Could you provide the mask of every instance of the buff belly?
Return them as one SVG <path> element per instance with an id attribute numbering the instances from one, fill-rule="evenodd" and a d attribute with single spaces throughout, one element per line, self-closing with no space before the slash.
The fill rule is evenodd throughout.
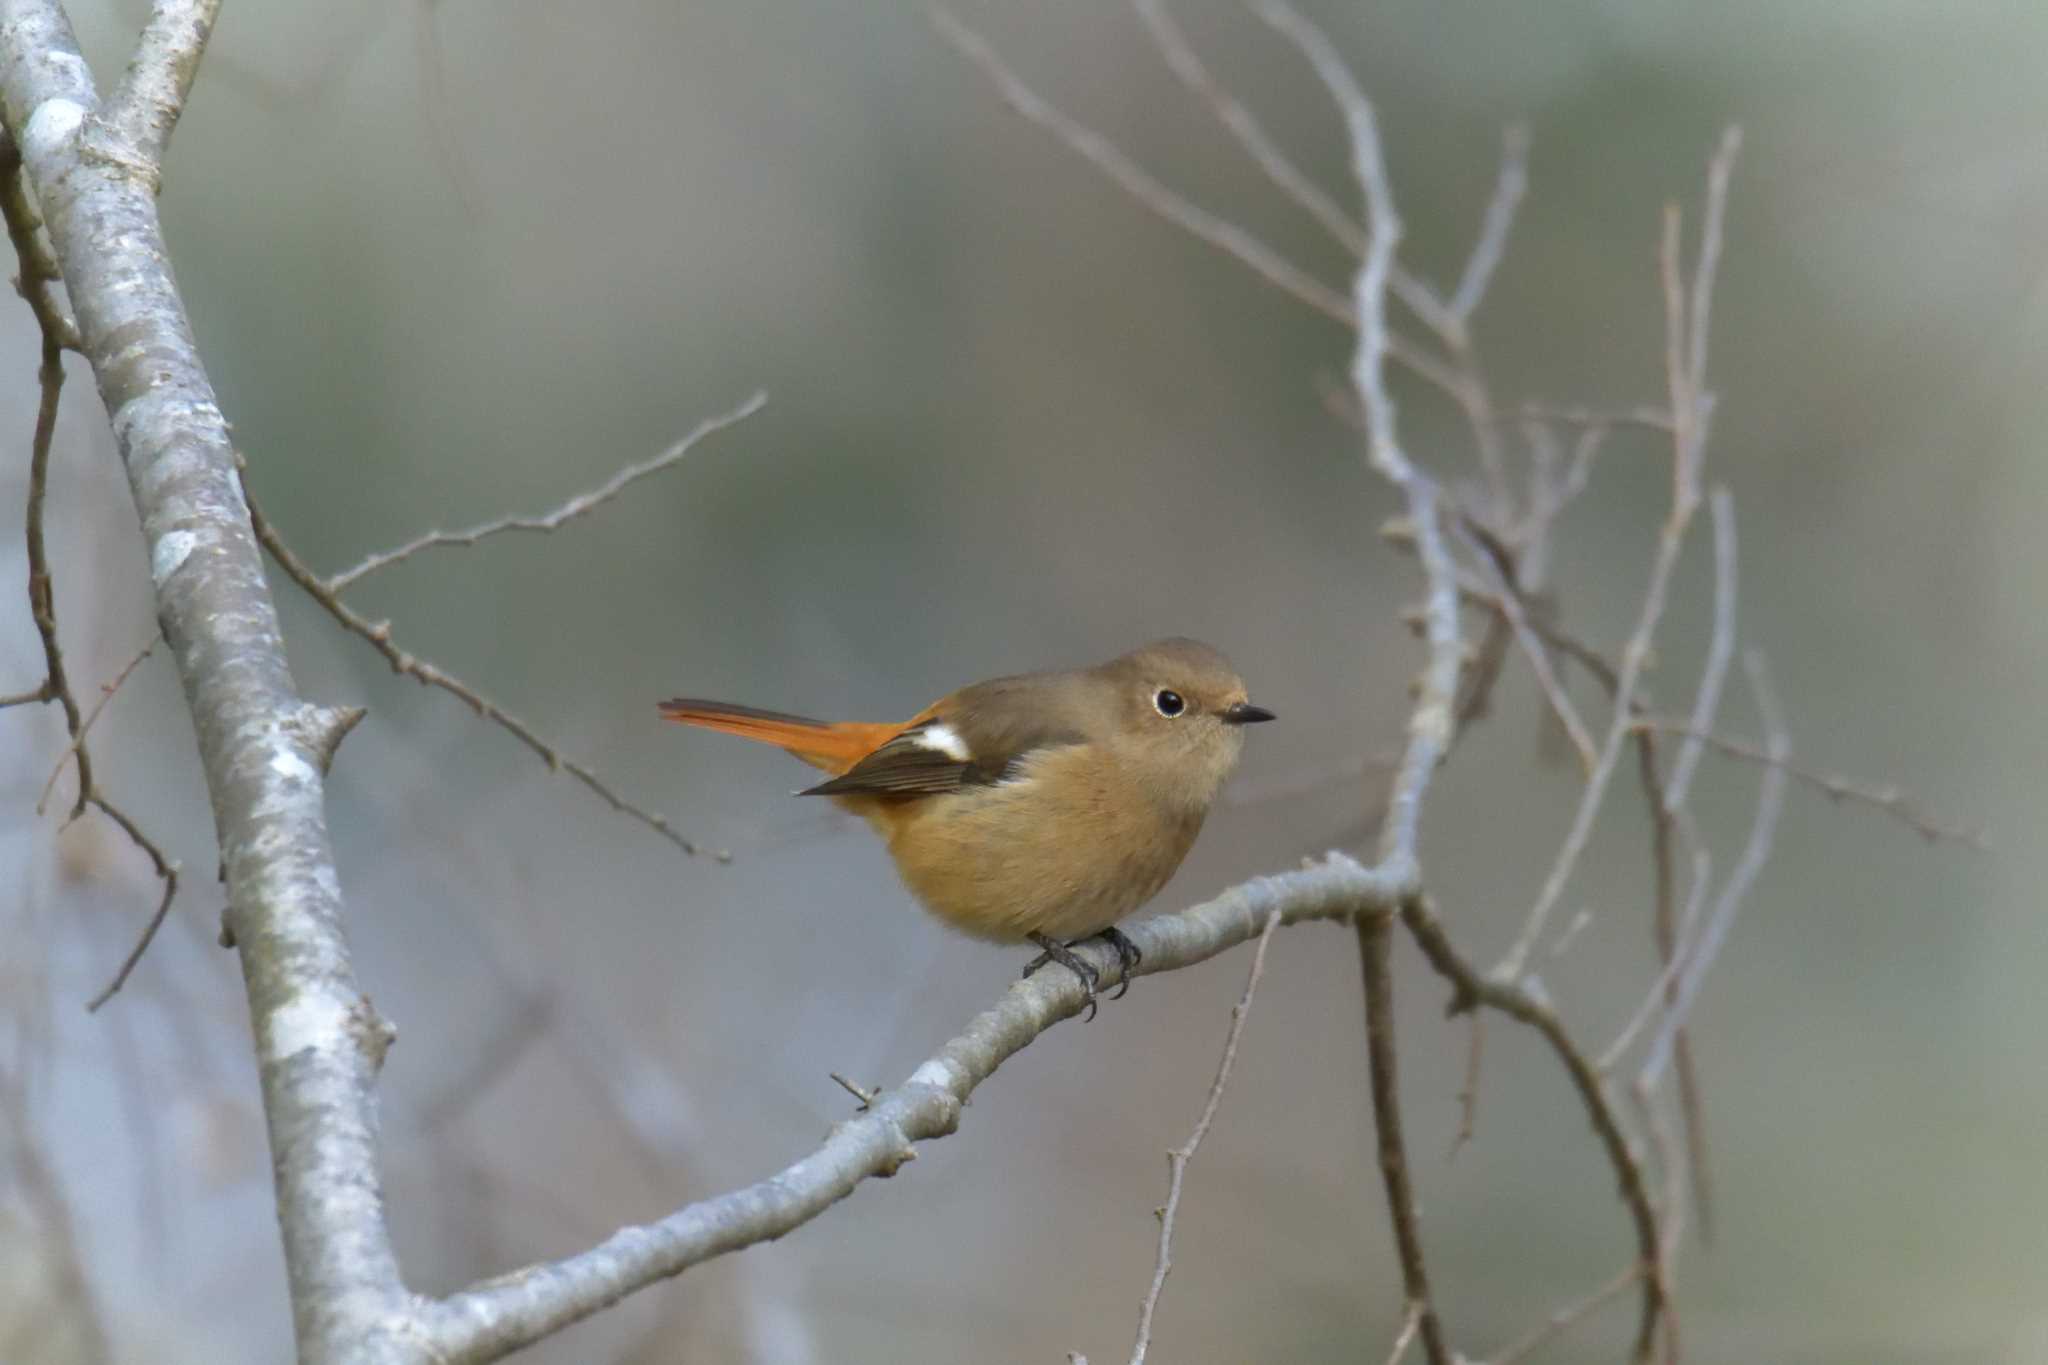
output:
<path id="1" fill-rule="evenodd" d="M 993 941 L 1018 942 L 1036 931 L 1068 941 L 1094 934 L 1117 923 L 1157 895 L 1179 866 L 1200 830 L 1204 812 L 1165 809 L 1117 780 L 1113 773 L 1095 781 L 1046 783 L 1041 774 L 941 796 L 907 801 L 868 797 L 843 798 L 841 804 L 868 819 L 885 839 L 906 887 L 935 915 L 965 933 Z"/>

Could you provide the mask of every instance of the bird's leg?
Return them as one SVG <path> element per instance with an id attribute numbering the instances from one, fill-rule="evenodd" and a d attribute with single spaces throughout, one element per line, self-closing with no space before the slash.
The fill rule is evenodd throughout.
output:
<path id="1" fill-rule="evenodd" d="M 1136 944 L 1114 926 L 1102 930 L 1097 936 L 1109 944 L 1115 951 L 1119 959 L 1121 979 L 1117 991 L 1110 999 L 1121 999 L 1128 990 L 1135 970 L 1142 960 L 1143 954 Z"/>
<path id="2" fill-rule="evenodd" d="M 1042 953 L 1025 967 L 1022 975 L 1027 978 L 1047 964 L 1056 962 L 1074 973 L 1083 986 L 1088 1012 L 1083 1021 L 1092 1020 L 1098 1009 L 1096 991 L 1099 975 L 1098 970 L 1070 950 L 1070 946 L 1049 935 L 1034 931 L 1028 935 L 1029 940 L 1042 948 Z"/>

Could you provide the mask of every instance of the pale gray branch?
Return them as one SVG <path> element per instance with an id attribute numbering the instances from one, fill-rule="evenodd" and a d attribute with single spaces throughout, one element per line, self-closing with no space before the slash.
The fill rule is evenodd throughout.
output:
<path id="1" fill-rule="evenodd" d="M 184 686 L 217 825 L 232 924 L 247 984 L 301 1361 L 374 1361 L 394 1356 L 393 1343 L 364 1325 L 405 1301 L 383 1218 L 373 1093 L 375 1029 L 350 963 L 316 757 L 287 723 L 302 709 L 238 485 L 229 435 L 173 281 L 156 208 L 153 167 L 135 159 L 160 146 L 199 55 L 196 31 L 171 19 L 210 15 L 210 6 L 176 7 L 143 48 L 123 106 L 104 111 L 63 9 L 48 0 L 0 0 L 0 112 L 24 159 L 137 504 L 165 637 Z"/>
<path id="2" fill-rule="evenodd" d="M 1734 654 L 1737 586 L 1735 511 L 1732 496 L 1726 487 L 1716 487 L 1709 501 L 1714 536 L 1715 572 L 1714 618 L 1708 656 L 1697 690 L 1688 733 L 1661 798 L 1666 813 L 1674 813 L 1684 805 L 1693 776 L 1705 745 L 1704 735 L 1712 732 L 1727 671 Z"/>
<path id="3" fill-rule="evenodd" d="M 1755 879 L 1769 855 L 1779 815 L 1786 778 L 1784 765 L 1790 754 L 1790 741 L 1760 653 L 1750 650 L 1745 659 L 1753 695 L 1765 729 L 1767 754 L 1772 761 L 1764 766 L 1750 836 L 1737 863 L 1722 888 L 1694 944 L 1686 954 L 1687 964 L 1678 984 L 1677 997 L 1664 1016 L 1638 1077 L 1643 1085 L 1654 1085 L 1668 1062 L 1677 1032 L 1681 1029 Z"/>
<path id="4" fill-rule="evenodd" d="M 181 114 L 220 7 L 220 0 L 157 0 L 125 73 L 100 117 L 102 123 L 129 147 L 153 178 L 159 174 L 170 137 Z"/>
<path id="5" fill-rule="evenodd" d="M 1070 973 L 1041 973 L 1017 983 L 898 1086 L 874 1095 L 863 1110 L 836 1127 L 819 1149 L 762 1182 L 690 1205 L 648 1226 L 627 1228 L 577 1256 L 511 1273 L 422 1308 L 412 1322 L 420 1347 L 439 1365 L 495 1360 L 645 1287 L 708 1259 L 782 1235 L 816 1217 L 872 1176 L 892 1174 L 915 1155 L 915 1143 L 955 1132 L 966 1100 L 1001 1064 L 1054 1024 L 1083 1008 L 1082 988 Z M 1367 868 L 1339 853 L 1299 871 L 1251 880 L 1202 905 L 1142 922 L 1127 931 L 1143 953 L 1142 974 L 1184 968 L 1256 937 L 1275 913 L 1284 925 L 1311 920 L 1345 920 L 1366 911 L 1390 911 L 1414 891 L 1397 869 Z M 1119 969 L 1113 954 L 1088 946 L 1078 949 L 1100 968 L 1102 986 L 1115 985 Z"/>

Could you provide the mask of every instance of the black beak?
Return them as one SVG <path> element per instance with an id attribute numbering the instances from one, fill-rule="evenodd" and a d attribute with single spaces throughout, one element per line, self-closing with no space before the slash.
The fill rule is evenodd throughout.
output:
<path id="1" fill-rule="evenodd" d="M 1269 721 L 1276 719 L 1275 713 L 1267 709 L 1245 702 L 1239 702 L 1231 705 L 1222 712 L 1220 717 L 1224 723 L 1232 725 L 1243 725 Z"/>

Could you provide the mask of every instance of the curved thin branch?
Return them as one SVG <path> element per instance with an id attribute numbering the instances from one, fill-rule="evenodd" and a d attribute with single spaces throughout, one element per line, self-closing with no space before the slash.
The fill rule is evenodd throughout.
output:
<path id="1" fill-rule="evenodd" d="M 839 1125 L 816 1151 L 756 1184 L 690 1205 L 650 1225 L 626 1228 L 588 1250 L 560 1261 L 527 1267 L 422 1307 L 411 1328 L 440 1365 L 493 1360 L 584 1318 L 634 1291 L 710 1259 L 784 1234 L 819 1216 L 869 1177 L 892 1175 L 916 1155 L 914 1144 L 953 1133 L 968 1097 L 1006 1061 L 1058 1021 L 1077 1014 L 1084 1004 L 1080 983 L 1071 973 L 1040 973 L 1017 983 L 898 1086 L 873 1095 L 862 1111 Z M 1322 862 L 1298 871 L 1251 880 L 1202 905 L 1142 922 L 1126 931 L 1143 953 L 1142 975 L 1184 968 L 1255 938 L 1276 912 L 1282 925 L 1391 911 L 1410 890 L 1403 878 L 1333 853 Z M 1119 980 L 1117 959 L 1105 949 L 1076 948 L 1101 970 L 1103 987 Z"/>
<path id="2" fill-rule="evenodd" d="M 373 622 L 343 602 L 325 581 L 290 548 L 257 504 L 244 481 L 241 493 L 254 536 L 280 567 L 343 628 L 367 641 L 396 672 L 461 699 L 477 714 L 501 727 L 555 770 L 566 771 L 615 810 L 632 817 L 691 856 L 705 854 L 720 862 L 731 861 L 729 851 L 703 847 L 679 833 L 667 816 L 652 812 L 620 796 L 591 767 L 567 757 L 518 718 L 461 680 L 393 643 L 388 622 Z"/>
<path id="3" fill-rule="evenodd" d="M 368 555 L 356 565 L 324 580 L 327 592 L 338 595 L 367 576 L 433 547 L 470 547 L 491 536 L 508 532 L 547 533 L 606 504 L 634 483 L 672 467 L 687 457 L 701 440 L 734 425 L 761 410 L 768 396 L 758 391 L 734 409 L 699 422 L 692 430 L 650 459 L 622 468 L 598 487 L 576 495 L 546 513 L 535 516 L 506 516 L 459 531 L 431 531 L 397 547 Z"/>
<path id="4" fill-rule="evenodd" d="M 1491 1007 L 1535 1029 L 1545 1039 L 1566 1069 L 1611 1164 L 1635 1230 L 1639 1262 L 1645 1267 L 1642 1308 L 1634 1351 L 1636 1361 L 1648 1361 L 1653 1350 L 1658 1323 L 1667 1305 L 1667 1293 L 1661 1273 L 1661 1243 L 1657 1217 L 1641 1161 L 1628 1139 L 1601 1072 L 1572 1038 L 1554 1008 L 1518 985 L 1483 975 L 1455 949 L 1427 901 L 1418 897 L 1403 904 L 1402 919 L 1433 968 L 1453 985 L 1451 1013 L 1462 1013 L 1479 1006 Z"/>
<path id="5" fill-rule="evenodd" d="M 1243 993 L 1232 1010 L 1230 1024 L 1216 1074 L 1194 1128 L 1185 1144 L 1168 1152 L 1169 1184 L 1166 1202 L 1158 1212 L 1160 1225 L 1153 1277 L 1141 1305 L 1131 1365 L 1144 1365 L 1150 1345 L 1153 1319 L 1172 1264 L 1172 1240 L 1188 1164 L 1199 1149 L 1212 1124 L 1234 1066 L 1241 1036 L 1256 989 L 1262 976 L 1270 942 L 1282 919 L 1277 911 L 1268 914 L 1256 945 Z"/>

